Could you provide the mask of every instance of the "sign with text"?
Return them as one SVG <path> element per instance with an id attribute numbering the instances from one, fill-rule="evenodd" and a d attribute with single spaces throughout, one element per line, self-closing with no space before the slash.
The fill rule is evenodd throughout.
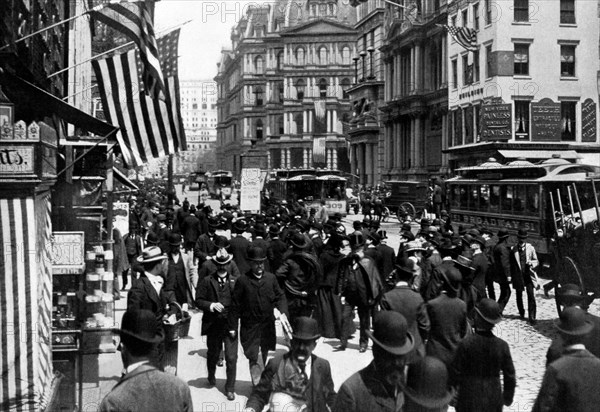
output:
<path id="1" fill-rule="evenodd" d="M 33 145 L 0 145 L 0 174 L 31 174 L 35 173 L 35 166 L 34 162 L 35 158 L 35 149 Z"/>
<path id="2" fill-rule="evenodd" d="M 547 98 L 531 105 L 532 141 L 561 141 L 561 108 L 560 103 L 554 103 L 551 99 Z"/>
<path id="3" fill-rule="evenodd" d="M 335 213 L 339 213 L 343 216 L 346 216 L 347 213 L 346 208 L 347 200 L 341 200 L 327 199 L 326 204 L 329 216 L 331 216 Z M 317 202 L 310 203 L 306 205 L 307 209 L 309 210 L 313 208 L 318 211 L 321 207 L 320 201 L 315 201 Z"/>
<path id="4" fill-rule="evenodd" d="M 596 104 L 590 97 L 583 102 L 581 110 L 582 114 L 582 142 L 596 142 L 597 138 L 597 127 Z"/>
<path id="5" fill-rule="evenodd" d="M 481 141 L 488 141 L 509 140 L 512 135 L 512 104 L 483 104 L 481 111 Z"/>
<path id="6" fill-rule="evenodd" d="M 113 202 L 113 226 L 118 229 L 121 236 L 125 236 L 129 231 L 129 203 L 125 202 Z"/>
<path id="7" fill-rule="evenodd" d="M 458 225 L 465 223 L 475 225 L 475 224 L 487 226 L 487 227 L 496 229 L 505 228 L 511 230 L 517 230 L 521 228 L 524 228 L 533 233 L 539 233 L 539 222 L 512 217 L 505 217 L 501 218 L 484 216 L 479 216 L 471 214 L 461 213 L 456 212 L 451 214 L 452 222 Z"/>
<path id="8" fill-rule="evenodd" d="M 261 189 L 261 170 L 258 168 L 244 168 L 241 172 L 241 185 L 240 208 L 242 210 L 260 211 L 261 205 L 261 197 L 260 193 Z"/>
<path id="9" fill-rule="evenodd" d="M 53 265 L 82 265 L 85 263 L 84 258 L 84 232 L 53 232 L 52 235 L 51 242 L 50 257 Z"/>

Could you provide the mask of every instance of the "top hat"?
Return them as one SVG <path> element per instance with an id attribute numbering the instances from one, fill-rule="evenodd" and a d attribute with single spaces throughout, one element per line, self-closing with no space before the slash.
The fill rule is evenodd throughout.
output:
<path id="1" fill-rule="evenodd" d="M 226 250 L 227 249 L 219 249 L 216 254 L 213 258 L 212 258 L 216 265 L 224 265 L 228 263 L 233 259 L 233 255 L 229 254 Z"/>
<path id="2" fill-rule="evenodd" d="M 503 239 L 508 237 L 509 235 L 509 233 L 507 229 L 500 229 L 497 234 L 497 236 L 499 239 Z"/>
<path id="3" fill-rule="evenodd" d="M 176 233 L 171 233 L 169 236 L 168 241 L 169 245 L 176 246 L 178 246 L 182 244 L 182 237 L 180 234 Z"/>
<path id="4" fill-rule="evenodd" d="M 290 240 L 291 245 L 297 248 L 302 249 L 306 248 L 308 246 L 308 242 L 306 238 L 303 234 L 299 232 L 294 232 L 296 233 L 293 233 L 289 240 Z"/>
<path id="5" fill-rule="evenodd" d="M 594 327 L 593 323 L 587 319 L 587 313 L 582 309 L 575 306 L 565 308 L 561 313 L 560 319 L 555 321 L 555 325 L 560 332 L 566 335 L 579 336 L 588 334 Z"/>
<path id="6" fill-rule="evenodd" d="M 481 318 L 487 322 L 493 325 L 499 323 L 502 319 L 502 311 L 500 305 L 494 300 L 487 298 L 483 298 L 477 305 L 475 308 L 476 311 Z"/>
<path id="7" fill-rule="evenodd" d="M 406 243 L 405 248 L 405 252 L 418 251 L 425 251 L 426 249 L 422 247 L 421 243 L 418 241 L 410 241 Z"/>
<path id="8" fill-rule="evenodd" d="M 276 225 L 270 225 L 269 228 L 268 232 L 271 237 L 275 237 L 280 235 L 280 230 L 278 226 Z"/>
<path id="9" fill-rule="evenodd" d="M 217 249 L 221 249 L 224 248 L 226 249 L 230 247 L 230 243 L 228 239 L 224 236 L 215 236 L 214 240 L 213 242 Z"/>
<path id="10" fill-rule="evenodd" d="M 442 277 L 445 285 L 455 294 L 459 292 L 462 281 L 462 276 L 460 272 L 457 268 L 449 268 L 446 270 L 442 271 Z"/>
<path id="11" fill-rule="evenodd" d="M 316 320 L 305 316 L 302 316 L 297 318 L 293 328 L 292 338 L 300 340 L 315 340 L 320 337 L 318 324 Z"/>
<path id="12" fill-rule="evenodd" d="M 365 243 L 364 238 L 361 232 L 359 231 L 355 231 L 348 236 L 350 241 L 350 245 L 352 249 L 355 249 L 359 247 L 364 246 Z"/>
<path id="13" fill-rule="evenodd" d="M 240 219 L 241 220 L 237 220 L 233 223 L 232 227 L 235 233 L 241 234 L 242 233 L 247 230 L 247 226 L 245 221 Z"/>
<path id="14" fill-rule="evenodd" d="M 474 268 L 472 265 L 472 259 L 469 258 L 463 255 L 460 255 L 453 261 L 457 264 L 465 268 L 472 270 L 474 270 Z"/>
<path id="15" fill-rule="evenodd" d="M 161 342 L 164 338 L 162 331 L 157 322 L 156 316 L 149 310 L 141 309 L 139 310 L 127 310 L 123 316 L 120 329 L 113 329 L 114 332 L 118 332 L 121 336 L 127 336 L 142 342 L 152 344 Z"/>
<path id="16" fill-rule="evenodd" d="M 258 262 L 266 260 L 266 253 L 264 249 L 258 246 L 252 245 L 248 248 L 247 253 L 247 260 L 251 261 L 255 261 Z"/>
<path id="17" fill-rule="evenodd" d="M 527 230 L 523 228 L 522 228 L 518 230 L 517 236 L 519 239 L 523 239 L 527 238 L 528 234 Z"/>
<path id="18" fill-rule="evenodd" d="M 208 220 L 208 224 L 209 228 L 217 229 L 220 225 L 220 220 L 214 217 L 209 217 Z"/>
<path id="19" fill-rule="evenodd" d="M 585 301 L 585 297 L 582 293 L 581 289 L 578 285 L 574 284 L 566 284 L 557 289 L 557 298 L 558 302 L 566 306 L 571 306 L 581 304 Z"/>
<path id="20" fill-rule="evenodd" d="M 373 342 L 386 351 L 394 355 L 404 355 L 408 353 L 413 349 L 414 343 L 414 339 L 412 335 L 408 330 L 407 322 L 404 316 L 397 312 L 391 311 L 384 311 L 374 315 L 373 328 L 373 332 L 367 329 L 366 333 L 373 341 Z"/>
<path id="21" fill-rule="evenodd" d="M 431 356 L 430 355 L 409 366 L 406 385 L 403 389 L 404 394 L 413 402 L 425 408 L 432 409 L 442 408 L 448 405 L 454 395 L 454 389 L 449 389 L 448 382 L 448 372 L 445 364 L 440 360 Z"/>
<path id="22" fill-rule="evenodd" d="M 167 259 L 167 257 L 158 246 L 150 246 L 143 249 L 142 254 L 137 259 L 138 262 L 143 263 L 147 263 Z"/>

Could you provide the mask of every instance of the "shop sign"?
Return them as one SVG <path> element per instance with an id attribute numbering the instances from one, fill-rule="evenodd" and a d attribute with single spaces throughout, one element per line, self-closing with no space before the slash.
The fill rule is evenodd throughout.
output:
<path id="1" fill-rule="evenodd" d="M 582 142 L 596 142 L 597 138 L 596 109 L 596 104 L 590 97 L 583 102 L 581 112 L 582 110 Z"/>
<path id="2" fill-rule="evenodd" d="M 484 104 L 481 109 L 481 141 L 488 141 L 509 140 L 512 136 L 512 104 Z"/>
<path id="3" fill-rule="evenodd" d="M 123 238 L 129 232 L 129 202 L 113 202 L 113 227 L 117 228 Z"/>
<path id="4" fill-rule="evenodd" d="M 35 158 L 35 147 L 32 145 L 0 145 L 0 174 L 31 174 L 35 173 L 35 166 L 34 162 Z"/>
<path id="5" fill-rule="evenodd" d="M 522 228 L 524 228 L 533 233 L 539 233 L 539 222 L 514 218 L 510 217 L 500 218 L 461 213 L 451 213 L 452 222 L 458 224 L 462 224 L 464 223 L 476 225 L 476 224 L 498 229 L 503 228 L 515 230 Z"/>
<path id="6" fill-rule="evenodd" d="M 50 256 L 52 265 L 56 265 L 79 266 L 84 264 L 84 232 L 53 232 L 52 234 L 50 246 Z"/>
<path id="7" fill-rule="evenodd" d="M 556 103 L 546 97 L 539 102 L 531 104 L 532 141 L 561 141 L 561 110 L 560 103 Z"/>

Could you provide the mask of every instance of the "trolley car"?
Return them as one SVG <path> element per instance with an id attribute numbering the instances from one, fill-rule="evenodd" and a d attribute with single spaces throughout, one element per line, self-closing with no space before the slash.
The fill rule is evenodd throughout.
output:
<path id="1" fill-rule="evenodd" d="M 233 181 L 233 176 L 232 172 L 228 171 L 219 170 L 212 172 L 206 172 L 205 177 L 205 181 L 208 188 L 208 191 L 211 198 L 226 199 L 231 198 Z"/>

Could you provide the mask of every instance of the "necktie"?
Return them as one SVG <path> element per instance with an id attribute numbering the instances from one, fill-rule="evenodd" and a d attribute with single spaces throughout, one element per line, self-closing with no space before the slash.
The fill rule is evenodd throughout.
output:
<path id="1" fill-rule="evenodd" d="M 299 363 L 300 373 L 301 378 L 304 384 L 305 383 L 306 383 L 308 379 L 305 369 L 306 367 L 305 363 Z"/>

